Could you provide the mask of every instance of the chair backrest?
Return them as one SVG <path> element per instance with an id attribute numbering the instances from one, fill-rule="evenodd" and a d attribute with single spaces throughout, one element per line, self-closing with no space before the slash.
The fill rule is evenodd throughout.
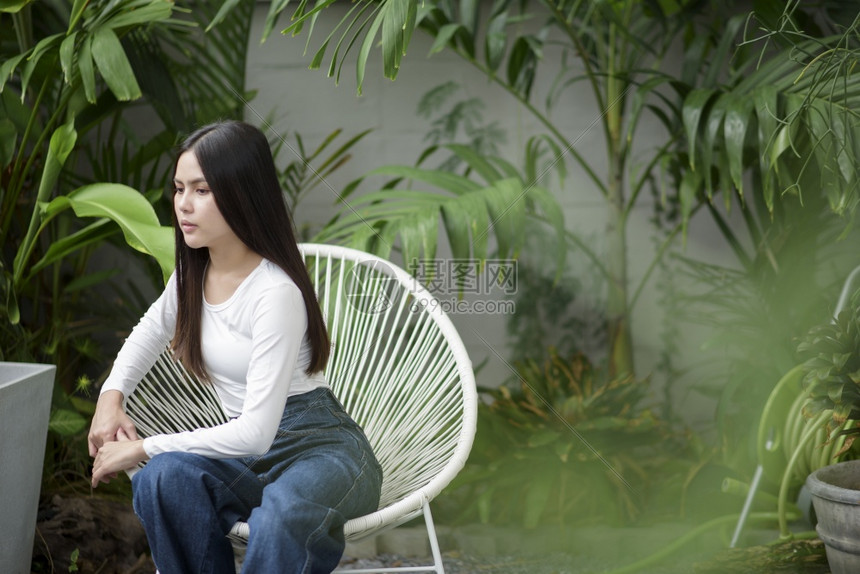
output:
<path id="1" fill-rule="evenodd" d="M 433 296 L 404 270 L 390 262 L 358 250 L 323 244 L 300 244 L 332 341 L 332 352 L 325 374 L 336 395 L 354 419 L 363 427 L 383 468 L 384 477 L 380 510 L 346 532 L 374 528 L 415 511 L 438 494 L 450 482 L 466 462 L 474 437 L 477 415 L 477 396 L 471 363 L 458 333 Z M 142 435 L 210 426 L 226 420 L 212 389 L 195 381 L 165 352 L 128 401 L 127 408 Z"/>

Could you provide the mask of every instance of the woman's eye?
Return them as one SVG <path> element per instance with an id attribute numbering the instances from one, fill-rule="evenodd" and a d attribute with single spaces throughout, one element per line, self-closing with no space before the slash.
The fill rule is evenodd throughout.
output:
<path id="1" fill-rule="evenodd" d="M 209 193 L 210 190 L 206 188 L 200 188 L 196 190 L 198 194 L 204 195 L 203 194 Z"/>
<path id="2" fill-rule="evenodd" d="M 174 193 L 176 194 L 180 194 L 184 192 L 184 190 L 183 188 L 175 187 L 174 189 Z"/>

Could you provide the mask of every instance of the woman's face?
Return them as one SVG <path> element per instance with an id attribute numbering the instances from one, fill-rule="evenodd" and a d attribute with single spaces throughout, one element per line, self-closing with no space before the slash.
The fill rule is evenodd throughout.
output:
<path id="1" fill-rule="evenodd" d="M 222 215 L 215 201 L 214 195 L 206 181 L 197 159 L 193 151 L 188 151 L 179 156 L 174 179 L 174 206 L 176 217 L 186 243 L 190 247 L 195 249 L 205 247 L 211 250 L 222 246 L 226 247 L 240 241 Z"/>

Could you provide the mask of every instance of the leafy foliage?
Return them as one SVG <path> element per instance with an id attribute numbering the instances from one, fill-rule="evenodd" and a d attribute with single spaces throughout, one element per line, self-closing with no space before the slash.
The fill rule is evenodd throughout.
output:
<path id="1" fill-rule="evenodd" d="M 451 152 L 468 167 L 467 175 L 418 167 L 392 165 L 378 168 L 355 181 L 344 191 L 341 200 L 345 205 L 329 225 L 320 232 L 319 240 L 342 243 L 386 256 L 390 254 L 397 242 L 404 261 L 435 259 L 440 221 L 446 233 L 454 259 L 486 260 L 489 251 L 489 232 L 494 231 L 497 255 L 502 258 L 516 255 L 523 244 L 525 233 L 524 221 L 527 213 L 541 214 L 558 234 L 564 232 L 563 217 L 559 205 L 546 189 L 529 183 L 517 168 L 500 157 L 482 157 L 469 147 L 461 144 L 448 144 L 440 148 Z M 351 197 L 352 193 L 366 177 L 382 175 L 392 178 L 379 189 Z M 558 265 L 563 261 L 564 251 L 560 249 Z"/>
<path id="2" fill-rule="evenodd" d="M 363 130 L 352 136 L 344 142 L 339 143 L 337 147 L 327 152 L 328 148 L 342 135 L 342 129 L 335 129 L 312 151 L 307 150 L 302 134 L 294 133 L 295 145 L 289 144 L 285 138 L 277 138 L 272 143 L 272 150 L 277 162 L 280 154 L 286 147 L 292 159 L 279 172 L 279 179 L 292 214 L 294 213 L 300 201 L 321 184 L 328 185 L 325 179 L 352 159 L 351 151 L 371 130 Z M 337 194 L 332 190 L 333 195 Z"/>
<path id="3" fill-rule="evenodd" d="M 159 204 L 168 172 L 164 163 L 179 135 L 199 122 L 240 113 L 244 105 L 244 63 L 253 2 L 242 1 L 234 17 L 209 35 L 216 43 L 208 44 L 198 31 L 210 5 L 202 5 L 192 12 L 165 0 L 81 1 L 69 2 L 22 2 L 0 9 L 0 214 L 0 360 L 54 363 L 58 366 L 45 467 L 45 490 L 84 487 L 89 464 L 84 431 L 93 406 L 86 396 L 93 381 L 103 376 L 105 347 L 112 353 L 116 330 L 127 329 L 140 314 L 141 285 L 115 285 L 118 270 L 93 263 L 108 245 L 143 254 L 137 261 L 152 275 L 153 286 L 160 284 L 173 267 L 173 232 L 161 224 L 164 209 Z M 145 127 L 155 135 L 142 134 L 130 127 L 129 113 L 151 120 Z"/>
<path id="4" fill-rule="evenodd" d="M 488 400 L 479 406 L 479 426 L 475 444 L 466 467 L 451 485 L 450 493 L 462 510 L 460 519 L 477 517 L 482 521 L 497 524 L 516 524 L 529 528 L 550 524 L 573 524 L 579 522 L 626 523 L 638 516 L 645 502 L 644 487 L 648 480 L 657 480 L 660 467 L 672 453 L 670 428 L 642 405 L 648 394 L 649 382 L 628 377 L 607 380 L 581 352 L 564 357 L 551 348 L 548 359 L 541 364 L 530 358 L 515 364 L 518 380 L 513 384 L 482 390 Z"/>
<path id="5" fill-rule="evenodd" d="M 856 142 L 860 134 L 860 114 L 856 112 L 860 96 L 860 69 L 857 64 L 860 53 L 860 20 L 840 4 L 825 3 L 817 10 L 786 6 L 776 22 L 768 22 L 768 11 L 756 12 L 751 22 L 743 15 L 734 16 L 725 27 L 718 49 L 725 52 L 734 45 L 743 25 L 758 37 L 744 37 L 742 47 L 726 71 L 716 66 L 720 60 L 705 66 L 699 85 L 685 96 L 682 110 L 690 167 L 682 184 L 680 197 L 684 217 L 690 213 L 692 194 L 701 189 L 710 200 L 717 189 L 735 190 L 742 203 L 747 196 L 744 176 L 752 173 L 767 210 L 772 212 L 777 198 L 783 194 L 799 195 L 820 194 L 826 196 L 834 213 L 852 214 L 858 202 L 857 159 Z M 724 193 L 723 198 L 728 206 L 734 194 Z M 718 79 L 720 73 L 728 74 L 728 80 Z"/>
<path id="6" fill-rule="evenodd" d="M 860 420 L 860 308 L 853 306 L 842 311 L 832 322 L 812 327 L 797 350 L 809 357 L 803 364 L 803 385 L 809 396 L 804 408 L 804 414 L 811 417 L 831 410 L 828 426 L 830 432 L 842 427 L 850 420 Z M 852 436 L 846 446 L 860 433 L 860 426 L 856 425 L 839 433 Z"/>

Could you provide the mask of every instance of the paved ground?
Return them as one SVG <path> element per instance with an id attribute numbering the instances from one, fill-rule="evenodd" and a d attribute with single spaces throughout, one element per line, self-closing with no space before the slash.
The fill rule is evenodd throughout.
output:
<path id="1" fill-rule="evenodd" d="M 647 528 L 622 528 L 595 527 L 568 532 L 556 537 L 553 532 L 529 533 L 481 528 L 459 530 L 441 530 L 440 537 L 446 574 L 658 574 L 829 574 L 820 540 L 796 541 L 784 546 L 773 546 L 773 533 L 763 533 L 765 541 L 729 551 L 726 541 L 718 534 L 690 541 L 659 561 L 647 561 L 690 530 L 686 525 L 660 525 Z M 346 569 L 362 569 L 427 566 L 431 561 L 423 528 L 400 528 L 385 533 L 372 540 L 350 545 L 341 566 Z"/>

